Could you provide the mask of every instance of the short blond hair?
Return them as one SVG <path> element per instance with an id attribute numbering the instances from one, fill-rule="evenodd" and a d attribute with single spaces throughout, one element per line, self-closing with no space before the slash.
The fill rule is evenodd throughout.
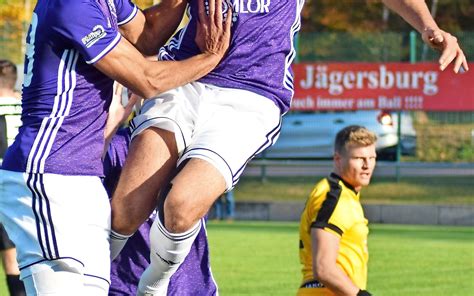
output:
<path id="1" fill-rule="evenodd" d="M 335 152 L 340 154 L 346 152 L 349 145 L 366 146 L 372 145 L 376 143 L 377 138 L 375 134 L 369 130 L 362 126 L 355 125 L 351 125 L 344 128 L 337 133 L 335 140 Z"/>

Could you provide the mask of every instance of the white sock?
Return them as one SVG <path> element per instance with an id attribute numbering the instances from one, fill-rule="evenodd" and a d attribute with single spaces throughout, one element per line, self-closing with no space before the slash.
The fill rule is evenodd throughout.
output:
<path id="1" fill-rule="evenodd" d="M 138 288 L 138 295 L 166 295 L 170 279 L 187 256 L 195 239 L 201 228 L 201 219 L 189 230 L 183 233 L 176 234 L 168 232 L 162 224 L 158 214 L 150 231 L 150 264 L 141 277 Z"/>
<path id="2" fill-rule="evenodd" d="M 133 235 L 126 235 L 120 234 L 116 232 L 113 230 L 111 230 L 110 237 L 110 257 L 112 262 L 119 254 L 124 247 L 129 238 Z"/>

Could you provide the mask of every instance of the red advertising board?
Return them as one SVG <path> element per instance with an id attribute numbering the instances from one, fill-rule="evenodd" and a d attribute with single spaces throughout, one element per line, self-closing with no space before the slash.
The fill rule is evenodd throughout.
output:
<path id="1" fill-rule="evenodd" d="M 292 110 L 310 111 L 315 110 L 357 110 L 366 109 L 409 110 L 466 111 L 474 111 L 474 64 L 468 64 L 472 70 L 461 74 L 455 74 L 452 70 L 452 66 L 444 71 L 440 71 L 436 63 L 419 63 L 415 64 L 403 63 L 300 63 L 293 66 L 295 77 L 295 93 L 292 103 Z"/>

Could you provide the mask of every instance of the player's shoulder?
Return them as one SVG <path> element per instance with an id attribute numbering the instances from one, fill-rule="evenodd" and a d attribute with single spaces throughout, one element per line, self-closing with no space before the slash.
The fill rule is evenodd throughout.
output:
<path id="1" fill-rule="evenodd" d="M 329 178 L 322 178 L 316 183 L 313 189 L 313 192 L 318 195 L 324 194 L 331 190 L 331 184 Z"/>
<path id="2" fill-rule="evenodd" d="M 331 188 L 330 187 L 329 181 L 327 178 L 323 178 L 318 181 L 313 188 L 313 189 L 310 194 L 309 201 L 311 203 L 321 203 L 326 197 Z"/>
<path id="3" fill-rule="evenodd" d="M 45 9 L 46 8 L 50 14 L 55 14 L 65 16 L 65 17 L 70 16 L 79 15 L 87 13 L 89 9 L 100 11 L 103 9 L 106 10 L 112 10 L 113 14 L 118 9 L 125 7 L 136 7 L 130 0 L 51 0 L 43 4 Z"/>
<path id="4" fill-rule="evenodd" d="M 47 5 L 50 12 L 57 13 L 57 14 L 74 15 L 78 13 L 83 13 L 88 8 L 93 7 L 97 7 L 100 3 L 96 0 L 81 0 L 77 1 L 73 0 L 50 0 Z"/>
<path id="5" fill-rule="evenodd" d="M 86 16 L 100 11 L 99 2 L 92 0 L 50 0 L 44 8 L 47 12 L 42 14 L 40 10 L 38 15 L 43 15 L 49 22 L 57 26 L 63 27 L 67 27 L 74 26 L 75 23 L 84 21 L 87 17 Z"/>
<path id="6" fill-rule="evenodd" d="M 113 0 L 50 0 L 54 4 L 48 6 L 46 14 L 43 12 L 44 24 L 60 35 L 70 39 L 83 38 L 85 33 L 91 34 L 84 37 L 88 38 L 93 37 L 98 35 L 102 36 L 105 34 L 100 34 L 105 26 L 111 23 L 109 11 L 110 11 L 108 2 Z"/>

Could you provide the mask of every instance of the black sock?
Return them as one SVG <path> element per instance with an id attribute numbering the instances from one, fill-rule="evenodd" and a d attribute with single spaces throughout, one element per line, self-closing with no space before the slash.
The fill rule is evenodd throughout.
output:
<path id="1" fill-rule="evenodd" d="M 19 275 L 7 275 L 7 282 L 9 291 L 11 296 L 26 296 L 25 288 L 23 282 L 19 279 Z"/>

